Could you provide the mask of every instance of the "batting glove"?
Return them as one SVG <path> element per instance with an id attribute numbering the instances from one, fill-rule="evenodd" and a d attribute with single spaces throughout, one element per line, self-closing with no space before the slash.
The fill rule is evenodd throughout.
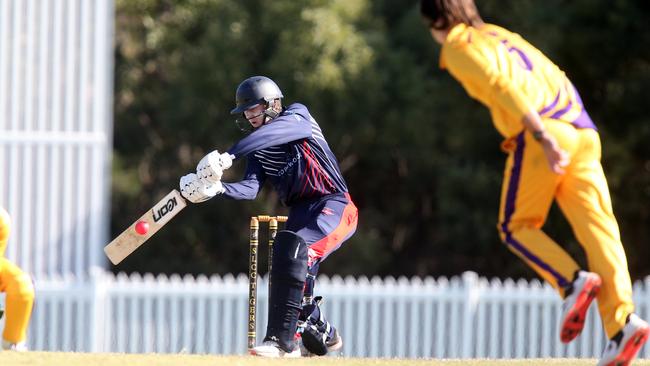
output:
<path id="1" fill-rule="evenodd" d="M 225 170 L 231 167 L 233 158 L 230 154 L 226 153 L 220 154 L 216 149 L 201 159 L 197 166 L 197 176 L 207 184 L 215 183 L 220 181 L 224 170 Z"/>
<path id="2" fill-rule="evenodd" d="M 205 184 L 195 173 L 190 173 L 180 178 L 180 187 L 182 196 L 193 203 L 199 203 L 210 199 L 216 195 L 223 193 L 225 189 L 220 181 L 210 184 Z"/>

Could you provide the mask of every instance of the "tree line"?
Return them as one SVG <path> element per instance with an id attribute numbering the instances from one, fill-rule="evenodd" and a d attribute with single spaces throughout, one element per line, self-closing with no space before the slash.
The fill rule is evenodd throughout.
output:
<path id="1" fill-rule="evenodd" d="M 178 183 L 179 177 L 193 170 L 202 156 L 215 149 L 225 150 L 243 136 L 230 113 L 237 84 L 250 75 L 265 75 L 274 79 L 283 90 L 285 103 L 302 102 L 319 122 L 340 163 L 352 195 L 361 212 L 358 233 L 322 264 L 320 273 L 349 275 L 453 275 L 470 269 L 486 276 L 534 277 L 533 273 L 501 243 L 496 228 L 501 179 L 505 156 L 499 149 L 500 137 L 492 127 L 487 109 L 470 99 L 456 82 L 438 67 L 438 52 L 419 16 L 416 0 L 158 0 L 116 2 L 115 47 L 114 149 L 112 165 L 111 237 L 116 235 Z M 476 1 L 486 21 L 506 26 L 538 46 L 570 76 L 601 133 L 604 163 L 633 278 L 650 275 L 649 222 L 650 214 L 650 119 L 646 110 L 650 76 L 650 35 L 650 5 L 644 1 L 487 0 Z M 239 273 L 248 270 L 248 217 L 259 213 L 287 214 L 267 186 L 255 201 L 232 201 L 220 197 L 185 210 L 140 250 L 116 267 L 116 271 L 166 273 Z M 544 229 L 580 259 L 583 252 L 555 206 Z M 244 168 L 243 161 L 224 174 L 224 181 L 239 180 Z"/>

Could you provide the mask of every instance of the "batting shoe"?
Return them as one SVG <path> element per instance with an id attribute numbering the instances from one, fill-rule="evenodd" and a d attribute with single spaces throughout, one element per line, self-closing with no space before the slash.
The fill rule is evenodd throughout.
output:
<path id="1" fill-rule="evenodd" d="M 301 351 L 299 347 L 295 347 L 292 351 L 288 352 L 281 348 L 277 341 L 273 340 L 266 340 L 259 346 L 254 347 L 249 351 L 251 355 L 270 358 L 297 358 L 301 357 Z"/>
<path id="2" fill-rule="evenodd" d="M 20 352 L 24 352 L 29 351 L 25 342 L 15 342 L 15 343 L 4 340 L 2 342 L 2 348 L 3 350 Z"/>
<path id="3" fill-rule="evenodd" d="M 628 316 L 627 322 L 623 329 L 610 339 L 597 366 L 627 366 L 634 359 L 641 348 L 647 340 L 650 333 L 650 326 L 643 320 L 634 314 Z"/>
<path id="4" fill-rule="evenodd" d="M 601 287 L 602 281 L 599 275 L 595 273 L 583 271 L 579 271 L 573 281 L 565 291 L 566 295 L 564 300 L 561 319 L 562 319 L 560 338 L 563 343 L 568 343 L 577 337 L 583 329 L 587 311 L 590 305 L 597 295 Z"/>

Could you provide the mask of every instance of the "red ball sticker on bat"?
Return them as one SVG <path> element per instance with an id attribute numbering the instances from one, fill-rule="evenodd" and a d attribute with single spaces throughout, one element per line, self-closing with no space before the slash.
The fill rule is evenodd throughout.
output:
<path id="1" fill-rule="evenodd" d="M 144 221 L 138 221 L 135 226 L 135 230 L 137 233 L 141 235 L 145 235 L 148 231 L 149 230 L 149 226 L 148 222 Z"/>

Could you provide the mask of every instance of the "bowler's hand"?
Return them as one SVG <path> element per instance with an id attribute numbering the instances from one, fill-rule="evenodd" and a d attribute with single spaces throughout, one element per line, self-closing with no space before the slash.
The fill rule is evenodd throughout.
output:
<path id="1" fill-rule="evenodd" d="M 568 166 L 570 162 L 570 156 L 568 152 L 560 147 L 555 137 L 547 132 L 544 132 L 541 137 L 539 141 L 542 147 L 550 168 L 554 173 L 559 174 L 564 174 L 565 170 L 564 168 Z"/>

